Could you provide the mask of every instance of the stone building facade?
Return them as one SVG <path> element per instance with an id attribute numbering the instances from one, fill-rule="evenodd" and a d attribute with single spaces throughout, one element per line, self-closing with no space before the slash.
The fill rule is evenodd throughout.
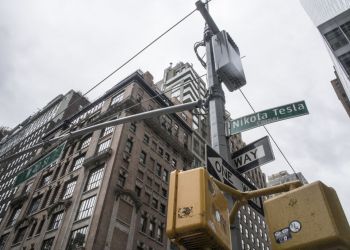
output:
<path id="1" fill-rule="evenodd" d="M 56 125 L 64 122 L 64 120 L 79 110 L 79 108 L 86 105 L 90 102 L 79 93 L 71 90 L 64 95 L 59 95 L 52 100 L 39 111 L 25 120 L 10 131 L 8 133 L 0 142 L 0 223 L 2 220 L 4 215 L 8 208 L 13 197 L 17 190 L 17 187 L 13 185 L 17 175 L 33 162 L 37 159 L 38 154 L 40 154 L 40 150 L 30 148 L 41 142 L 41 137 L 50 131 Z M 19 152 L 25 152 L 18 155 Z"/>
<path id="2" fill-rule="evenodd" d="M 144 249 L 170 249 L 170 243 L 165 234 L 166 212 L 169 175 L 172 170 L 192 168 L 193 155 L 187 148 L 191 148 L 192 124 L 192 114 L 186 111 L 175 114 L 156 117 L 133 123 L 129 123 L 94 131 L 79 138 L 72 138 L 52 145 L 42 150 L 43 156 L 64 143 L 64 149 L 59 159 L 16 187 L 17 191 L 0 226 L 0 249 Z M 56 128 L 45 138 L 48 138 L 104 121 L 162 107 L 172 105 L 171 100 L 160 93 L 152 82 L 151 74 L 137 71 L 119 83 L 100 98 L 67 120 L 66 124 L 70 123 L 69 127 L 63 125 Z"/>

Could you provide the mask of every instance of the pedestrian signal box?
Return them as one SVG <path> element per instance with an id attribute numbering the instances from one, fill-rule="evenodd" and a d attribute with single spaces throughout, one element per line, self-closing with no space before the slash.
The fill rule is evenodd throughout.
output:
<path id="1" fill-rule="evenodd" d="M 326 249 L 343 250 L 350 250 L 350 228 L 340 202 L 334 189 L 326 186 L 322 182 L 318 181 L 311 184 L 306 185 L 267 200 L 264 203 L 264 209 L 270 237 L 273 250 L 320 250 Z"/>
<path id="2" fill-rule="evenodd" d="M 225 198 L 222 192 L 210 178 L 208 173 L 203 167 L 185 171 L 176 170 L 172 172 L 170 178 L 169 193 L 166 231 L 169 238 L 187 249 L 201 249 L 205 248 L 220 249 L 231 249 L 230 227 L 228 206 Z"/>

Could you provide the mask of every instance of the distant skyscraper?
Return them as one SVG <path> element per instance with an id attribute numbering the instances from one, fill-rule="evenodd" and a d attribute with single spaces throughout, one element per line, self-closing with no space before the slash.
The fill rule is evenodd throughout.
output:
<path id="1" fill-rule="evenodd" d="M 307 180 L 306 179 L 301 172 L 290 174 L 286 171 L 281 171 L 281 172 L 268 176 L 268 181 L 267 186 L 274 186 L 297 180 L 299 180 L 304 184 L 308 184 Z"/>
<path id="2" fill-rule="evenodd" d="M 350 94 L 350 17 L 350 0 L 300 0 L 305 10 L 308 14 L 321 34 L 326 44 L 328 50 L 333 61 L 337 76 L 339 81 L 343 87 L 345 102 L 341 100 L 346 110 L 347 108 L 345 104 L 349 102 Z"/>

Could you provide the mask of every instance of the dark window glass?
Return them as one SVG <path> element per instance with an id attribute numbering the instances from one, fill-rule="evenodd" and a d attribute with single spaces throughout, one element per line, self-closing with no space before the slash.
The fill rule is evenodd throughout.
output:
<path id="1" fill-rule="evenodd" d="M 330 46 L 333 50 L 336 50 L 348 44 L 348 42 L 341 30 L 338 28 L 335 29 L 329 32 L 324 35 Z"/>
<path id="2" fill-rule="evenodd" d="M 119 186 L 124 187 L 126 179 L 126 177 L 124 175 L 120 174 L 119 173 L 118 180 L 118 185 L 121 185 Z"/>
<path id="3" fill-rule="evenodd" d="M 144 137 L 143 142 L 147 144 L 149 144 L 149 140 L 150 140 L 149 136 L 145 134 Z"/>
<path id="4" fill-rule="evenodd" d="M 14 239 L 13 243 L 15 244 L 22 241 L 25 235 L 27 228 L 28 227 L 22 227 L 24 228 L 20 228 L 17 233 Z"/>
<path id="5" fill-rule="evenodd" d="M 141 151 L 140 158 L 139 157 L 139 162 L 142 164 L 146 164 L 146 158 L 147 154 L 143 151 Z"/>
<path id="6" fill-rule="evenodd" d="M 54 237 L 44 240 L 42 245 L 41 250 L 51 250 L 53 245 L 54 239 Z"/>
<path id="7" fill-rule="evenodd" d="M 161 165 L 157 163 L 156 166 L 156 173 L 158 176 L 162 176 L 161 175 L 162 168 Z"/>
<path id="8" fill-rule="evenodd" d="M 80 228 L 76 230 L 72 231 L 68 244 L 67 249 L 70 250 L 75 250 L 84 245 L 85 239 L 87 232 L 87 226 Z"/>
<path id="9" fill-rule="evenodd" d="M 132 139 L 128 139 L 126 142 L 125 151 L 129 153 L 131 153 L 133 145 Z"/>
<path id="10" fill-rule="evenodd" d="M 346 23 L 342 25 L 341 24 L 341 28 L 349 40 L 350 38 L 350 22 L 348 22 Z"/>
<path id="11" fill-rule="evenodd" d="M 163 171 L 162 179 L 164 182 L 168 182 L 169 174 L 169 173 L 165 168 Z"/>
<path id="12" fill-rule="evenodd" d="M 41 195 L 39 196 L 38 196 L 34 198 L 33 199 L 29 208 L 28 213 L 29 214 L 31 214 L 37 211 L 39 207 L 42 197 Z"/>
<path id="13" fill-rule="evenodd" d="M 350 75 L 350 52 L 347 53 L 340 56 L 339 55 L 339 59 L 343 67 L 344 68 L 348 75 Z"/>
<path id="14" fill-rule="evenodd" d="M 140 219 L 141 231 L 145 233 L 146 232 L 147 224 L 147 217 L 146 215 L 142 215 Z"/>
<path id="15" fill-rule="evenodd" d="M 132 132 L 136 132 L 136 124 L 135 123 L 131 123 L 130 126 L 130 131 Z"/>

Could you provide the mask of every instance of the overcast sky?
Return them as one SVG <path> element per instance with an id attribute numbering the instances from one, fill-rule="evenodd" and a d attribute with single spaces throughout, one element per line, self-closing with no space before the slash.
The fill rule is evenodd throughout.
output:
<path id="1" fill-rule="evenodd" d="M 14 1 L 1 1 L 0 12 L 0 125 L 13 127 L 38 110 L 54 97 L 71 89 L 85 91 L 102 79 L 157 36 L 195 8 L 195 1 L 182 0 L 172 1 L 157 0 L 143 1 L 94 1 L 90 0 L 60 1 Z M 336 96 L 330 82 L 334 77 L 332 63 L 321 37 L 301 6 L 298 0 L 283 1 L 279 0 L 212 0 L 210 10 L 219 28 L 228 31 L 240 48 L 248 83 L 242 89 L 257 111 L 266 109 L 302 100 L 306 102 L 310 115 L 282 121 L 267 126 L 296 170 L 302 172 L 309 182 L 320 180 L 336 189 L 348 218 L 350 218 L 350 201 L 349 188 L 350 168 L 349 164 L 350 132 L 349 126 L 350 120 Z M 162 77 L 164 68 L 179 61 L 190 62 L 200 74 L 206 73 L 195 57 L 192 44 L 202 39 L 204 23 L 198 11 L 88 96 L 92 101 L 102 94 L 117 82 L 136 70 L 150 71 L 158 82 Z M 234 119 L 252 112 L 238 91 L 233 93 L 226 92 L 227 103 L 226 108 Z M 274 146 L 275 161 L 262 167 L 263 171 L 268 175 L 284 170 L 292 171 Z M 267 135 L 261 127 L 243 133 L 243 139 L 248 143 Z"/>

